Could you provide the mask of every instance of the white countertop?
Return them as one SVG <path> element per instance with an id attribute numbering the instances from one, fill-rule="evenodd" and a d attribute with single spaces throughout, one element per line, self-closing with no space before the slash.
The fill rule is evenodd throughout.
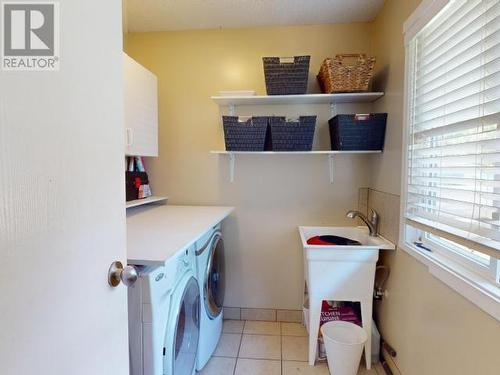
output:
<path id="1" fill-rule="evenodd" d="M 161 205 L 157 206 L 144 206 L 127 210 L 127 256 L 129 264 L 140 265 L 163 265 L 172 255 L 189 247 L 200 238 L 203 234 L 226 218 L 234 209 L 233 207 L 209 206 L 184 206 Z"/>

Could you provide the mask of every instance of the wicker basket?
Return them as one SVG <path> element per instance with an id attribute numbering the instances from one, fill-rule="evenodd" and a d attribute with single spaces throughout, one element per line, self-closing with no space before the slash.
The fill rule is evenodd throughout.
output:
<path id="1" fill-rule="evenodd" d="M 344 114 L 337 115 L 329 120 L 329 126 L 332 150 L 383 150 L 384 146 L 385 134 L 387 117 L 387 113 L 372 113 L 367 115 Z"/>
<path id="2" fill-rule="evenodd" d="M 223 116 L 223 123 L 226 151 L 264 151 L 265 144 L 268 125 L 268 117 L 253 117 L 244 122 L 240 122 L 238 116 Z"/>
<path id="3" fill-rule="evenodd" d="M 283 117 L 269 117 L 270 131 L 270 136 L 268 140 L 272 146 L 272 151 L 310 151 L 312 148 L 316 122 L 316 116 L 300 116 L 299 121 L 288 121 Z"/>
<path id="4" fill-rule="evenodd" d="M 263 62 L 266 86 L 267 95 L 282 95 L 305 94 L 307 90 L 310 56 L 296 56 L 286 61 L 278 57 L 263 57 Z"/>
<path id="5" fill-rule="evenodd" d="M 323 61 L 317 78 L 321 88 L 324 93 L 350 92 L 361 92 L 368 91 L 370 80 L 373 74 L 373 70 L 376 59 L 375 57 L 367 57 L 363 54 L 341 54 L 335 56 L 335 58 L 328 58 Z M 349 64 L 344 58 L 349 58 L 351 62 Z"/>

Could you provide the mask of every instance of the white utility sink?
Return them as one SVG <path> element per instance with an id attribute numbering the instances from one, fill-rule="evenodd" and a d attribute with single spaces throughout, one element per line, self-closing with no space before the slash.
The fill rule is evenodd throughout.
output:
<path id="1" fill-rule="evenodd" d="M 367 227 L 306 227 L 300 226 L 299 231 L 303 247 L 304 263 L 304 276 L 309 296 L 309 364 L 314 365 L 317 348 L 317 336 L 320 322 L 321 306 L 323 300 L 344 301 L 355 301 L 361 303 L 361 311 L 363 326 L 368 336 L 365 346 L 365 356 L 367 369 L 371 368 L 371 334 L 373 291 L 376 263 L 378 259 L 379 250 L 394 250 L 395 246 L 391 242 L 380 236 L 371 237 Z M 313 237 L 317 237 L 316 242 L 320 241 L 326 244 L 308 244 L 307 241 Z"/>
<path id="2" fill-rule="evenodd" d="M 310 227 L 300 226 L 299 230 L 303 247 L 307 252 L 311 256 L 315 255 L 322 256 L 335 256 L 335 253 L 330 250 L 344 251 L 377 250 L 395 250 L 395 245 L 381 236 L 373 237 L 369 236 L 368 227 Z M 360 242 L 360 245 L 341 245 L 337 244 L 327 245 L 311 245 L 307 243 L 308 239 L 315 236 L 337 236 Z"/>

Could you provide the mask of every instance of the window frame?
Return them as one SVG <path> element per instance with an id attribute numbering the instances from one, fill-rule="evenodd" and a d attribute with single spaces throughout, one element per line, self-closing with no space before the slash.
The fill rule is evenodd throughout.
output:
<path id="1" fill-rule="evenodd" d="M 433 239 L 426 235 L 423 239 L 423 243 L 433 250 L 442 255 L 442 256 L 467 268 L 481 276 L 494 282 L 500 285 L 496 277 L 497 265 L 498 261 L 490 256 L 489 259 L 488 264 L 484 264 L 464 254 L 460 254 L 460 250 L 455 249 L 453 245 L 448 247 L 439 241 L 447 241 L 437 236 L 437 239 Z M 435 235 L 428 233 L 425 234 L 434 236 Z"/>
<path id="2" fill-rule="evenodd" d="M 423 245 L 431 251 L 417 247 L 413 242 L 418 237 L 417 233 L 426 233 L 421 229 L 410 227 L 406 220 L 406 208 L 408 193 L 409 138 L 413 115 L 413 106 L 409 105 L 413 101 L 414 85 L 416 43 L 415 36 L 445 7 L 449 4 L 451 0 L 424 0 L 407 20 L 404 25 L 405 47 L 405 68 L 404 91 L 403 126 L 401 190 L 399 247 L 423 263 L 427 265 L 430 273 L 488 313 L 500 322 L 500 256 L 496 258 L 490 255 L 490 261 L 488 266 L 483 265 L 469 257 L 428 238 L 428 236 L 421 236 Z M 466 246 L 472 250 L 476 250 L 472 244 Z M 406 240 L 411 238 L 410 243 Z"/>

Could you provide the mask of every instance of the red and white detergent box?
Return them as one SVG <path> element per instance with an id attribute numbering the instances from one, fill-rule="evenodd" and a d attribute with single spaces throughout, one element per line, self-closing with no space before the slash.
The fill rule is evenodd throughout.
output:
<path id="1" fill-rule="evenodd" d="M 320 321 L 320 326 L 327 322 L 332 321 L 338 321 L 336 320 L 346 321 L 362 326 L 361 318 L 356 310 L 353 306 L 348 305 L 340 306 L 336 306 L 332 304 L 327 301 L 322 301 L 322 307 Z"/>

